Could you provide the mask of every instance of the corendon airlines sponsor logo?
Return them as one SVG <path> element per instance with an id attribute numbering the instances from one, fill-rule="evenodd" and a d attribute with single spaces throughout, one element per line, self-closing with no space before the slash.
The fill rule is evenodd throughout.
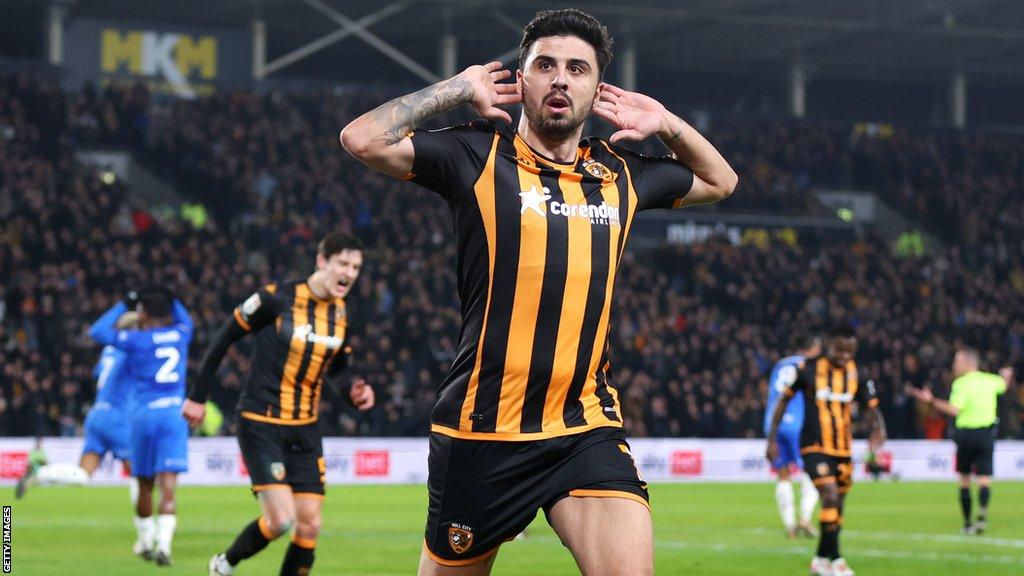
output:
<path id="1" fill-rule="evenodd" d="M 535 186 L 531 186 L 531 189 L 520 193 L 521 201 L 521 214 L 525 214 L 529 210 L 540 216 L 545 217 L 546 213 L 567 218 L 586 218 L 593 224 L 620 227 L 619 208 L 603 202 L 599 205 L 583 204 L 570 204 L 551 200 L 550 188 L 544 187 L 539 192 Z"/>
<path id="2" fill-rule="evenodd" d="M 676 451 L 672 453 L 671 460 L 671 471 L 672 475 L 681 476 L 698 476 L 702 474 L 702 452 L 698 450 L 691 450 L 689 451 Z"/>
<path id="3" fill-rule="evenodd" d="M 14 452 L 6 452 L 0 453 L 0 478 L 11 479 L 16 479 L 21 477 L 25 472 L 28 466 L 28 452 L 20 451 Z"/>
<path id="4" fill-rule="evenodd" d="M 836 393 L 826 389 L 820 389 L 816 391 L 815 397 L 818 400 L 829 402 L 849 403 L 853 401 L 853 394 L 849 393 Z"/>
<path id="5" fill-rule="evenodd" d="M 386 477 L 389 473 L 389 452 L 385 450 L 379 451 L 355 451 L 355 475 L 358 477 Z"/>
<path id="6" fill-rule="evenodd" d="M 340 348 L 343 343 L 343 339 L 332 336 L 325 336 L 316 334 L 312 325 L 308 324 L 294 327 L 292 339 L 323 345 L 330 349 L 335 349 Z"/>

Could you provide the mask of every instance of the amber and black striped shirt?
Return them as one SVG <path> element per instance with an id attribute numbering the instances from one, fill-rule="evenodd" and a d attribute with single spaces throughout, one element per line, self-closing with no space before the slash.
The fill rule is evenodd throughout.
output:
<path id="1" fill-rule="evenodd" d="M 439 398 L 432 416 L 432 431 L 462 438 L 496 440 L 531 440 L 576 433 L 601 426 L 622 426 L 617 391 L 610 381 L 609 346 L 610 313 L 615 275 L 635 216 L 643 209 L 676 207 L 692 186 L 693 173 L 671 158 L 642 156 L 594 137 L 582 140 L 572 163 L 557 163 L 532 150 L 508 125 L 479 121 L 471 124 L 437 131 L 416 131 L 412 137 L 416 157 L 410 179 L 440 194 L 448 203 L 453 216 L 457 243 L 457 270 L 463 320 L 459 349 L 450 371 L 439 387 Z"/>
<path id="2" fill-rule="evenodd" d="M 790 398 L 797 392 L 802 391 L 805 405 L 805 414 L 800 443 L 802 453 L 819 452 L 833 456 L 846 457 L 851 456 L 852 440 L 852 425 L 851 410 L 853 401 L 858 401 L 863 406 L 875 407 L 879 404 L 872 381 L 863 383 L 859 381 L 856 363 L 851 360 L 844 366 L 835 366 L 825 355 L 805 360 L 790 382 L 781 382 L 787 386 L 784 392 Z"/>
<path id="3" fill-rule="evenodd" d="M 239 399 L 238 407 L 241 417 L 259 421 L 295 425 L 311 423 L 317 420 L 325 370 L 335 356 L 343 352 L 347 323 L 344 299 L 319 299 L 313 294 L 305 280 L 266 285 L 234 310 L 234 320 L 243 331 L 255 333 L 255 345 L 249 377 Z"/>

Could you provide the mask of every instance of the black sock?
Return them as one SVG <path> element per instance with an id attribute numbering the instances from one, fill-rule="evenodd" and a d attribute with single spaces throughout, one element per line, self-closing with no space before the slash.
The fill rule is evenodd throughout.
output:
<path id="1" fill-rule="evenodd" d="M 262 550 L 272 541 L 266 537 L 260 527 L 261 518 L 252 522 L 245 527 L 237 537 L 230 547 L 225 553 L 226 560 L 233 566 L 239 562 L 256 554 Z"/>
<path id="2" fill-rule="evenodd" d="M 984 520 L 987 514 L 987 510 L 990 498 L 990 487 L 986 486 L 981 486 L 979 492 L 979 501 L 980 507 L 978 517 L 979 520 Z"/>
<path id="3" fill-rule="evenodd" d="M 971 500 L 970 489 L 961 487 L 960 490 L 960 502 L 965 526 L 969 526 L 971 522 L 971 510 L 972 504 Z"/>
<path id="4" fill-rule="evenodd" d="M 304 547 L 297 544 L 293 541 L 289 545 L 287 550 L 281 567 L 280 576 L 305 576 L 309 574 L 315 556 L 313 548 Z"/>
<path id="5" fill-rule="evenodd" d="M 827 558 L 833 560 L 839 557 L 839 548 L 838 541 L 839 525 L 835 522 L 820 522 L 820 538 L 816 556 Z"/>

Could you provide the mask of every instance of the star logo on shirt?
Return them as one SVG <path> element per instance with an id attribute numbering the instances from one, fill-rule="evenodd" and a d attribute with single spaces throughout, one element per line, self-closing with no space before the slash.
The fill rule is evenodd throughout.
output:
<path id="1" fill-rule="evenodd" d="M 536 186 L 531 186 L 531 190 L 520 193 L 521 201 L 521 215 L 525 213 L 528 209 L 532 210 L 542 217 L 545 216 L 545 210 L 546 206 L 541 205 L 551 198 L 549 187 L 543 187 L 542 192 L 538 192 Z"/>

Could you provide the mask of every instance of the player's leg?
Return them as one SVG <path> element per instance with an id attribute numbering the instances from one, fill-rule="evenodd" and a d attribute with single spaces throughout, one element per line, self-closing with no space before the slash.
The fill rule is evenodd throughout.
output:
<path id="1" fill-rule="evenodd" d="M 844 520 L 843 512 L 846 495 L 852 487 L 853 464 L 850 457 L 836 458 L 836 468 L 837 472 L 836 489 L 838 496 L 836 508 L 837 513 L 835 531 L 835 549 L 836 557 L 831 561 L 832 576 L 853 576 L 854 574 L 840 552 L 840 536 Z"/>
<path id="2" fill-rule="evenodd" d="M 783 522 L 787 537 L 794 538 L 796 533 L 795 501 L 793 488 L 790 478 L 789 465 L 779 462 L 780 466 L 774 466 L 777 477 L 777 482 L 775 488 L 775 499 L 780 516 Z"/>
<path id="3" fill-rule="evenodd" d="M 137 539 L 133 546 L 133 553 L 148 561 L 152 560 L 155 543 L 156 523 L 152 508 L 152 496 L 155 475 L 156 449 L 154 438 L 153 422 L 143 412 L 132 419 L 131 428 L 132 432 L 131 457 L 134 466 L 133 472 L 139 483 L 139 492 L 135 507 L 136 514 L 134 520 L 137 532 Z"/>
<path id="4" fill-rule="evenodd" d="M 91 420 L 87 418 L 85 430 L 86 436 L 82 454 L 78 465 L 63 463 L 47 464 L 28 471 L 17 483 L 15 494 L 16 498 L 21 499 L 30 487 L 36 485 L 83 485 L 87 483 L 93 473 L 97 468 L 107 450 L 106 444 Z"/>
<path id="5" fill-rule="evenodd" d="M 311 493 L 298 493 L 294 496 L 296 512 L 296 521 L 291 540 L 286 552 L 280 573 L 281 576 L 295 576 L 309 574 L 314 561 L 316 544 L 321 526 L 322 495 Z"/>
<path id="6" fill-rule="evenodd" d="M 294 428 L 290 430 L 292 450 L 285 454 L 286 477 L 292 489 L 295 512 L 295 527 L 280 570 L 280 576 L 303 576 L 309 573 L 314 562 L 316 545 L 321 525 L 321 510 L 325 492 L 326 466 L 323 456 L 322 439 L 316 424 Z"/>
<path id="7" fill-rule="evenodd" d="M 803 455 L 805 472 L 811 479 L 819 494 L 821 505 L 821 509 L 819 513 L 819 524 L 820 528 L 818 548 L 811 562 L 810 571 L 812 575 L 832 576 L 831 563 L 838 555 L 837 521 L 839 517 L 839 493 L 837 484 L 838 470 L 834 464 L 834 459 L 822 453 L 813 452 Z"/>
<path id="8" fill-rule="evenodd" d="M 154 440 L 155 448 L 155 468 L 157 483 L 160 490 L 160 501 L 157 520 L 156 547 L 154 558 L 157 565 L 170 566 L 173 535 L 176 528 L 176 502 L 175 498 L 177 475 L 188 470 L 187 459 L 188 425 L 174 407 L 160 411 L 152 417 L 156 423 L 155 429 L 157 434 Z"/>
<path id="9" fill-rule="evenodd" d="M 779 455 L 772 463 L 773 468 L 777 475 L 777 482 L 775 488 L 775 499 L 780 516 L 783 522 L 787 537 L 794 538 L 797 532 L 794 491 L 791 481 L 790 466 L 795 460 L 794 445 L 791 435 L 787 433 L 780 433 L 778 437 Z"/>
<path id="10" fill-rule="evenodd" d="M 645 502 L 619 497 L 570 497 L 558 501 L 549 512 L 549 521 L 563 543 L 571 552 L 583 576 L 645 576 L 654 574 L 653 541 L 653 532 L 650 512 Z M 614 526 L 615 530 L 609 530 L 608 526 Z"/>
<path id="11" fill-rule="evenodd" d="M 135 516 L 134 521 L 137 532 L 137 539 L 133 547 L 133 553 L 148 561 L 152 560 L 155 545 L 156 527 L 156 522 L 153 516 L 152 495 L 154 484 L 154 476 L 147 477 L 137 477 L 139 488 L 139 495 L 135 507 Z"/>
<path id="12" fill-rule="evenodd" d="M 215 555 L 208 564 L 210 576 L 229 576 L 240 562 L 257 554 L 279 537 L 292 529 L 295 517 L 295 507 L 291 489 L 286 485 L 275 485 L 262 488 L 254 485 L 260 508 L 260 515 L 243 528 L 225 552 Z"/>
<path id="13" fill-rule="evenodd" d="M 799 482 L 801 487 L 800 512 L 798 526 L 798 532 L 810 538 L 817 538 L 818 532 L 813 528 L 812 523 L 813 514 L 819 500 L 819 493 L 809 475 L 802 471 L 803 463 L 801 458 L 798 465 L 799 473 Z"/>
<path id="14" fill-rule="evenodd" d="M 227 550 L 214 556 L 208 564 L 210 576 L 229 576 L 238 563 L 259 553 L 271 542 L 290 530 L 295 520 L 295 508 L 291 487 L 285 483 L 287 471 L 284 466 L 284 442 L 280 435 L 282 427 L 241 418 L 238 427 L 238 442 L 243 459 L 249 472 L 253 491 L 257 497 L 261 515 L 244 526 Z"/>
<path id="15" fill-rule="evenodd" d="M 176 529 L 176 503 L 175 499 L 177 472 L 159 472 L 156 477 L 156 483 L 160 492 L 160 498 L 156 523 L 155 552 L 154 559 L 159 566 L 171 566 L 171 550 L 174 533 Z"/>
<path id="16" fill-rule="evenodd" d="M 119 416 L 114 419 L 115 423 L 108 428 L 108 436 L 110 441 L 111 451 L 116 459 L 121 462 L 123 471 L 129 478 L 129 497 L 133 507 L 136 502 L 138 497 L 138 484 L 132 473 L 131 459 L 132 455 L 131 450 L 130 430 L 129 425 L 124 417 Z"/>

